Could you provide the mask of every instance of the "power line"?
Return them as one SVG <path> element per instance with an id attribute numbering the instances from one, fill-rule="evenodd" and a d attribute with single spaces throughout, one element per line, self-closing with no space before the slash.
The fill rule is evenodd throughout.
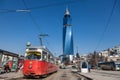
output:
<path id="1" fill-rule="evenodd" d="M 31 10 L 23 9 L 10 10 L 8 9 L 0 9 L 0 13 L 7 13 L 20 12 L 31 12 Z"/>
<path id="2" fill-rule="evenodd" d="M 67 1 L 56 3 L 48 4 L 36 7 L 28 8 L 28 9 L 32 10 L 37 9 L 50 7 L 59 6 L 64 5 L 68 4 L 66 5 L 79 2 L 81 0 L 70 0 L 72 1 Z"/>
<path id="3" fill-rule="evenodd" d="M 16 10 L 9 10 L 9 9 L 0 9 L 0 13 L 13 13 L 13 12 L 18 12 L 19 11 L 19 12 L 23 12 L 24 10 L 25 12 L 29 12 L 29 10 L 41 9 L 41 8 L 54 7 L 54 6 L 61 6 L 61 5 L 66 5 L 66 4 L 68 5 L 68 4 L 73 4 L 73 3 L 76 3 L 79 2 L 80 0 L 71 0 L 71 1 L 64 1 L 64 2 L 59 2 L 59 3 L 46 4 L 46 5 L 38 6 L 38 7 L 31 7 L 31 8 L 28 8 L 24 0 L 23 1 L 24 4 L 27 7 L 27 9 L 19 9 L 18 10 L 16 9 Z M 26 10 L 26 11 L 25 10 Z"/>
<path id="4" fill-rule="evenodd" d="M 73 0 L 73 1 L 65 1 L 65 2 L 61 2 L 61 3 L 52 3 L 52 4 L 47 4 L 48 5 L 38 6 L 38 7 L 32 7 L 32 8 L 28 8 L 27 4 L 26 4 L 25 0 L 22 0 L 26 9 L 25 10 L 34 10 L 34 9 L 40 9 L 40 8 L 53 7 L 54 6 L 66 5 L 67 4 L 75 3 L 78 2 L 79 0 Z M 40 30 L 38 23 L 36 21 L 34 18 L 31 13 L 28 13 L 31 18 L 33 22 L 39 31 Z M 23 9 L 24 10 L 24 9 Z"/>
<path id="5" fill-rule="evenodd" d="M 100 45 L 102 41 L 104 36 L 105 36 L 105 32 L 106 32 L 109 26 L 109 24 L 110 22 L 114 11 L 117 3 L 117 0 L 114 0 L 114 3 L 110 14 L 108 20 L 104 29 L 104 31 L 103 31 L 101 36 L 95 49 L 96 51 L 97 49 Z"/>
<path id="6" fill-rule="evenodd" d="M 17 12 L 15 10 L 11 10 L 5 9 L 0 9 L 0 13 L 4 13 L 13 12 Z"/>
<path id="7" fill-rule="evenodd" d="M 28 14 L 36 27 L 37 27 L 38 32 L 40 32 L 40 28 L 38 24 L 32 15 L 31 12 L 29 13 Z M 27 10 L 31 10 L 29 9 L 28 9 L 27 5 L 24 0 L 22 0 L 24 5 Z"/>

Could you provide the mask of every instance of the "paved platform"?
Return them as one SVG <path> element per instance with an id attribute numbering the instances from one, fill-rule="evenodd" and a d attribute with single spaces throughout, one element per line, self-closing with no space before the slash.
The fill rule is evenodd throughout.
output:
<path id="1" fill-rule="evenodd" d="M 91 70 L 91 72 L 87 73 L 83 73 L 79 72 L 75 69 L 72 69 L 72 71 L 76 72 L 81 75 L 91 78 L 93 80 L 120 80 L 120 71 L 110 71 L 96 70 Z M 8 80 L 13 78 L 17 78 L 20 77 L 18 78 L 23 77 L 22 72 L 23 71 L 18 71 L 20 72 L 12 72 L 8 73 L 0 74 L 0 80 Z"/>
<path id="2" fill-rule="evenodd" d="M 19 71 L 17 72 L 13 72 L 0 74 L 0 80 L 8 80 L 13 78 L 22 77 L 23 77 L 22 72 L 23 71 Z"/>
<path id="3" fill-rule="evenodd" d="M 120 71 L 110 71 L 96 70 L 90 70 L 92 71 L 88 73 L 84 73 L 78 72 L 78 74 L 88 77 L 94 80 L 120 80 Z"/>

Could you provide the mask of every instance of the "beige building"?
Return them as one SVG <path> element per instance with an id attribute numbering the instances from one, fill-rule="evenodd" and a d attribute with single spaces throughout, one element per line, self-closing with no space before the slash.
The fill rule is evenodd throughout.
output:
<path id="1" fill-rule="evenodd" d="M 99 55 L 100 56 L 108 57 L 109 55 L 107 50 L 104 50 L 100 52 Z"/>
<path id="2" fill-rule="evenodd" d="M 108 57 L 107 60 L 110 61 L 120 61 L 120 57 L 114 56 L 112 57 Z"/>

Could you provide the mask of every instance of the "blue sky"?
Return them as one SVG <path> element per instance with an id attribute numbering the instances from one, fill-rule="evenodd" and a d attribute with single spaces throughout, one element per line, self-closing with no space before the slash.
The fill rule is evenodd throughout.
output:
<path id="1" fill-rule="evenodd" d="M 80 55 L 87 54 L 94 51 L 94 50 L 99 51 L 107 49 L 116 46 L 120 44 L 120 1 L 116 0 L 117 2 L 112 15 L 109 23 L 106 30 L 105 29 L 112 10 L 113 6 L 115 0 L 28 0 L 24 0 L 28 8 L 30 8 L 31 12 L 14 12 L 14 10 L 26 9 L 25 4 L 24 6 L 23 0 L 0 0 L 0 37 L 1 35 L 0 42 L 0 49 L 6 50 L 11 52 L 18 53 L 24 55 L 26 46 L 26 42 L 30 41 L 32 45 L 38 45 L 39 47 L 40 43 L 38 37 L 39 34 L 47 34 L 50 36 L 43 38 L 43 42 L 50 50 L 52 52 L 57 56 L 61 54 L 62 54 L 62 38 L 63 18 L 66 7 L 65 3 L 63 2 L 68 2 L 68 8 L 69 8 L 72 19 L 74 43 L 74 53 L 76 53 L 77 47 L 80 54 Z M 9 12 L 4 12 L 4 10 L 2 9 L 13 10 L 13 12 L 7 11 Z M 35 23 L 34 23 L 29 14 L 30 13 L 34 19 Z M 53 4 L 57 4 L 58 5 L 53 5 Z M 104 31 L 104 35 L 102 35 L 103 33 Z"/>

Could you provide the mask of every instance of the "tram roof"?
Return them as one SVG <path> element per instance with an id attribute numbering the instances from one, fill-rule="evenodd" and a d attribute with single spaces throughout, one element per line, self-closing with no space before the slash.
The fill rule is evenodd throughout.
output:
<path id="1" fill-rule="evenodd" d="M 38 49 L 42 49 L 46 51 L 47 51 L 52 54 L 46 46 L 31 46 L 27 47 L 27 49 L 34 48 Z"/>
<path id="2" fill-rule="evenodd" d="M 48 50 L 46 46 L 30 46 L 28 47 L 27 48 L 27 49 L 32 48 L 43 49 Z"/>

